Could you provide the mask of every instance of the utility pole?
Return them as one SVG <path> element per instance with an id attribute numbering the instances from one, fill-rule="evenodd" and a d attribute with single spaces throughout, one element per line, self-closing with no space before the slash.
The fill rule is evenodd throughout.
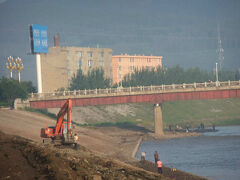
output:
<path id="1" fill-rule="evenodd" d="M 218 23 L 217 30 L 217 32 L 218 36 L 217 34 L 218 42 L 218 47 L 216 51 L 218 55 L 218 58 L 219 68 L 221 72 L 223 67 L 224 54 L 223 56 L 224 49 L 222 47 L 221 37 L 220 32 L 220 28 Z"/>

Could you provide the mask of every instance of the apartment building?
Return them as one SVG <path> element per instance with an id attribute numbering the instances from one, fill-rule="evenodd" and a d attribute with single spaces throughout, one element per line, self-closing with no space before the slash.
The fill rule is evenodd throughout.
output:
<path id="1" fill-rule="evenodd" d="M 84 74 L 87 74 L 89 70 L 96 68 L 103 68 L 105 73 L 105 77 L 112 79 L 112 49 L 104 48 L 100 48 L 78 47 L 69 47 L 55 46 L 49 48 L 49 53 L 45 54 L 41 54 L 41 63 L 42 85 L 42 92 L 53 92 L 58 89 L 63 88 L 69 88 L 73 75 L 77 73 L 77 70 L 81 68 Z"/>
<path id="2" fill-rule="evenodd" d="M 112 56 L 112 68 L 113 82 L 114 84 L 119 83 L 122 79 L 123 81 L 124 76 L 130 73 L 133 73 L 135 69 L 138 70 L 145 68 L 152 69 L 152 68 L 156 69 L 158 66 L 162 67 L 162 56 L 155 56 L 135 55 L 131 55 L 126 54 L 122 55 L 116 55 Z"/>

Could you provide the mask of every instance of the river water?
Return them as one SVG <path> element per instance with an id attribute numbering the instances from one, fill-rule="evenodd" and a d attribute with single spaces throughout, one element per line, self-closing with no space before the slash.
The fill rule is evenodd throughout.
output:
<path id="1" fill-rule="evenodd" d="M 142 142 L 136 157 L 140 159 L 140 153 L 144 151 L 146 154 L 146 159 L 154 162 L 154 158 L 153 155 L 155 151 L 158 151 L 161 160 L 165 166 L 169 167 L 173 167 L 179 169 L 198 175 L 206 177 L 210 179 L 217 180 L 240 180 L 240 126 L 227 126 L 223 127 L 216 127 L 217 132 L 203 133 L 203 136 L 168 139 L 160 141 L 150 140 Z"/>

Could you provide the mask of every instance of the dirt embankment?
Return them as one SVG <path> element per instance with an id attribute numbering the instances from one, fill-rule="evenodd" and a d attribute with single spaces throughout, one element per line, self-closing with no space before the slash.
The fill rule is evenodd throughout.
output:
<path id="1" fill-rule="evenodd" d="M 169 168 L 164 168 L 164 175 L 157 174 L 154 165 L 148 165 L 137 160 L 131 157 L 134 150 L 140 137 L 148 138 L 152 138 L 152 134 L 147 135 L 143 132 L 123 129 L 114 127 L 100 128 L 96 128 L 74 127 L 74 131 L 79 135 L 79 149 L 74 151 L 71 147 L 57 148 L 51 145 L 43 144 L 40 137 L 40 128 L 45 126 L 46 120 L 49 125 L 54 125 L 55 121 L 42 115 L 23 111 L 4 109 L 0 109 L 0 130 L 8 134 L 17 135 L 22 137 L 11 136 L 0 133 L 0 179 L 87 179 L 171 179 L 182 179 L 182 177 L 189 180 L 204 179 L 203 178 L 179 171 L 173 174 Z M 167 135 L 162 138 L 172 137 L 176 137 L 180 135 Z M 23 137 L 28 139 L 20 138 Z"/>
<path id="2" fill-rule="evenodd" d="M 161 179 L 166 180 L 171 179 L 158 174 L 150 172 L 140 168 L 109 158 L 99 156 L 92 152 L 81 146 L 76 150 L 72 149 L 71 147 L 57 148 L 50 145 L 40 145 L 32 141 L 27 140 L 20 137 L 12 136 L 7 136 L 0 132 L 0 167 L 1 171 L 0 175 L 0 179 L 65 179 L 79 179 L 88 180 L 93 179 L 95 180 L 108 179 Z"/>

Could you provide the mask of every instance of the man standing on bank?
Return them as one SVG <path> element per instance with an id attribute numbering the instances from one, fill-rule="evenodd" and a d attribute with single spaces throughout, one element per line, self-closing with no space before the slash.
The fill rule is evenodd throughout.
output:
<path id="1" fill-rule="evenodd" d="M 157 151 L 156 150 L 154 154 L 155 164 L 157 164 L 158 159 L 159 161 L 159 156 Z"/>
<path id="2" fill-rule="evenodd" d="M 74 146 L 76 150 L 77 148 L 77 144 L 78 138 L 77 134 L 74 134 Z"/>

